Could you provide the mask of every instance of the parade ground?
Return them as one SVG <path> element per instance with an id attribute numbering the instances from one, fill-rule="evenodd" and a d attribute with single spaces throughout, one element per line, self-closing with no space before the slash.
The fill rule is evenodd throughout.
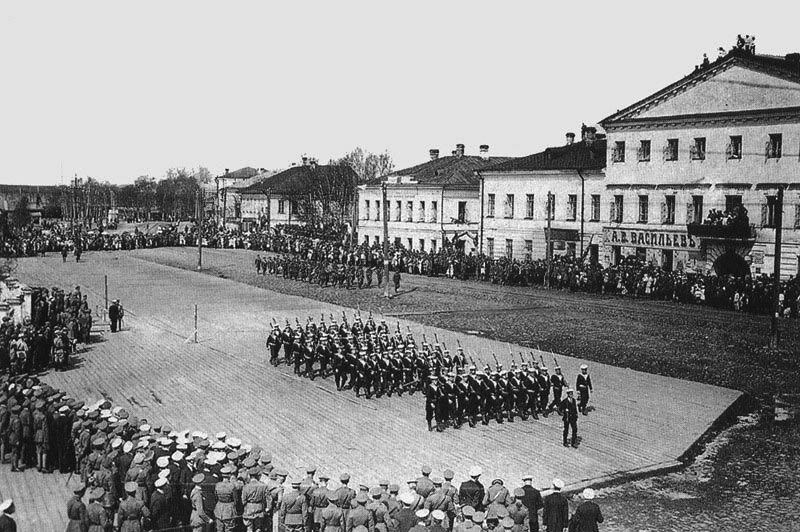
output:
<path id="1" fill-rule="evenodd" d="M 179 430 L 222 431 L 273 452 L 273 462 L 297 477 L 311 464 L 334 479 L 347 470 L 355 484 L 374 485 L 382 477 L 402 485 L 426 464 L 436 472 L 451 468 L 459 485 L 472 465 L 482 466 L 486 482 L 499 477 L 517 485 L 523 473 L 533 474 L 535 486 L 546 489 L 553 477 L 563 478 L 568 489 L 677 468 L 690 449 L 741 396 L 739 391 L 594 363 L 589 366 L 594 386 L 589 415 L 578 419 L 579 447 L 566 449 L 561 443 L 562 422 L 558 416 L 510 423 L 428 432 L 422 394 L 368 400 L 349 391 L 337 391 L 332 379 L 311 381 L 294 375 L 286 365 L 275 368 L 268 364 L 265 342 L 272 320 L 305 323 L 309 316 L 319 323 L 320 317 L 352 320 L 355 310 L 278 292 L 164 263 L 193 260 L 189 248 L 87 253 L 81 263 L 63 263 L 58 255 L 19 260 L 15 276 L 31 286 L 78 286 L 89 295 L 90 306 L 103 308 L 106 279 L 109 298 L 120 298 L 125 309 L 124 330 L 114 335 L 106 331 L 78 355 L 75 366 L 66 372 L 45 374 L 44 381 L 87 403 L 105 398 L 142 418 Z M 57 530 L 66 525 L 65 505 L 70 493 L 66 477 L 28 472 L 15 474 L 2 467 L 0 477 L 4 496 L 19 500 L 17 518 L 22 530 Z M 411 311 L 387 318 L 390 327 L 412 332 L 417 340 L 436 338 L 454 352 L 458 340 L 470 356 L 494 363 L 493 352 L 506 368 L 521 350 L 528 357 L 531 350 L 493 340 L 490 336 L 458 333 L 419 324 Z M 242 268 L 251 268 L 255 253 L 239 250 L 204 250 L 204 267 L 239 262 Z M 571 386 L 583 359 L 555 354 Z M 377 322 L 383 317 L 376 297 L 375 309 L 360 308 L 363 319 L 371 309 Z M 533 351 L 550 366 L 555 355 Z M 502 297 L 486 303 L 502 307 Z"/>

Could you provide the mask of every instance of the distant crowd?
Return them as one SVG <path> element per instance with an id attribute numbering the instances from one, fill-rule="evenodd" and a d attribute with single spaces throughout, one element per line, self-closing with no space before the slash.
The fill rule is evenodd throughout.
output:
<path id="1" fill-rule="evenodd" d="M 491 258 L 484 254 L 466 253 L 452 246 L 445 246 L 435 251 L 408 250 L 397 243 L 389 247 L 391 270 L 403 273 L 471 280 L 516 286 L 544 286 L 573 291 L 692 303 L 759 314 L 770 314 L 772 310 L 772 291 L 776 280 L 770 275 L 739 277 L 731 275 L 718 276 L 682 270 L 668 271 L 655 264 L 629 256 L 618 264 L 606 267 L 568 256 L 556 256 L 549 270 L 544 259 Z M 381 245 L 375 243 L 352 246 L 345 226 L 321 227 L 276 225 L 247 232 L 218 228 L 209 223 L 203 226 L 203 245 L 208 247 L 262 250 L 279 254 L 326 269 L 338 270 L 340 266 L 353 267 L 367 275 L 380 269 L 383 253 Z M 85 250 L 119 250 L 174 246 L 197 246 L 198 233 L 194 224 L 174 225 L 154 223 L 152 230 L 115 233 L 82 230 L 76 238 L 65 228 L 54 226 L 21 231 L 7 237 L 4 249 L 6 256 L 28 256 L 47 251 L 56 251 L 68 246 Z M 794 277 L 780 283 L 781 316 L 799 317 L 800 280 Z M 728 212 L 711 211 L 704 223 L 715 225 L 743 223 L 747 218 L 746 210 Z"/>

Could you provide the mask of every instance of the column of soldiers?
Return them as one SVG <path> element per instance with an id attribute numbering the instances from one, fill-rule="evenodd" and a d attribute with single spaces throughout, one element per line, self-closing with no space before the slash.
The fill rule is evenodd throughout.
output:
<path id="1" fill-rule="evenodd" d="M 73 487 L 73 496 L 67 503 L 68 530 L 118 530 L 133 532 L 142 530 L 284 532 L 405 532 L 424 522 L 425 532 L 466 532 L 502 528 L 515 532 L 538 532 L 540 510 L 544 508 L 544 523 L 548 518 L 548 503 L 532 485 L 532 475 L 523 476 L 523 486 L 510 493 L 501 479 L 495 479 L 487 489 L 480 483 L 481 469 L 476 467 L 469 471 L 470 479 L 455 488 L 453 470 L 444 470 L 441 477 L 431 476 L 431 468 L 423 465 L 420 476 L 407 482 L 408 490 L 401 494 L 399 485 L 381 479 L 376 486 L 359 485 L 357 491 L 350 487 L 351 475 L 341 473 L 338 487 L 329 486 L 330 478 L 312 466 L 305 468 L 306 477 L 290 476 L 287 470 L 275 466 L 271 453 L 221 432 L 211 435 L 200 431 L 178 430 L 139 418 L 104 399 L 88 406 L 33 378 L 1 376 L 0 381 L 0 459 L 4 460 L 9 452 L 16 461 L 23 451 L 21 426 L 27 417 L 34 418 L 34 450 L 44 454 L 42 463 L 55 464 Z M 48 452 L 56 461 L 47 461 Z"/>
<path id="2" fill-rule="evenodd" d="M 499 423 L 513 422 L 517 416 L 522 419 L 546 417 L 555 410 L 561 415 L 567 399 L 562 397 L 567 381 L 557 363 L 551 375 L 542 357 L 538 360 L 530 353 L 530 364 L 520 352 L 520 366 L 513 360 L 509 369 L 505 371 L 494 355 L 495 365 L 493 370 L 487 363 L 480 372 L 472 356 L 468 357 L 459 342 L 456 353 L 452 356 L 444 343 L 429 344 L 425 335 L 419 349 L 410 329 L 403 335 L 398 324 L 393 334 L 384 320 L 376 324 L 371 313 L 364 323 L 358 311 L 351 326 L 344 312 L 340 323 L 331 315 L 329 324 L 322 315 L 319 326 L 310 316 L 304 326 L 296 317 L 294 328 L 287 318 L 283 329 L 275 320 L 266 342 L 270 363 L 275 366 L 284 363 L 293 367 L 295 374 L 312 379 L 333 375 L 338 390 L 353 389 L 357 396 L 363 395 L 367 398 L 420 391 L 424 393 L 426 419 L 429 430 L 443 431 L 447 425 L 459 428 L 467 422 L 472 428 L 480 422 L 486 425 L 493 419 Z M 580 411 L 586 414 L 591 382 L 584 364 L 576 384 L 581 396 Z"/>
<path id="3" fill-rule="evenodd" d="M 74 290 L 66 293 L 57 287 L 50 289 L 35 289 L 32 294 L 32 308 L 30 317 L 26 317 L 20 322 L 16 322 L 9 316 L 4 316 L 0 324 L 0 373 L 6 372 L 12 375 L 21 375 L 39 372 L 51 366 L 59 370 L 66 369 L 69 364 L 70 356 L 75 350 L 78 343 L 88 342 L 92 325 L 92 315 L 86 295 L 82 294 L 79 285 Z"/>
<path id="4" fill-rule="evenodd" d="M 260 274 L 282 275 L 284 279 L 299 280 L 325 287 L 370 288 L 373 282 L 373 276 L 375 274 L 378 288 L 382 285 L 384 272 L 382 266 L 368 265 L 362 260 L 354 260 L 347 263 L 343 263 L 327 259 L 310 259 L 295 255 L 283 255 L 279 257 L 267 256 L 262 258 L 259 254 L 255 260 L 256 271 Z"/>

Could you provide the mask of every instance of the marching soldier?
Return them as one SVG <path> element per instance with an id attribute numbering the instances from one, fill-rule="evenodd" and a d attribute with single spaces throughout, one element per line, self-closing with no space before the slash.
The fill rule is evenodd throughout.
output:
<path id="1" fill-rule="evenodd" d="M 576 383 L 576 388 L 580 396 L 579 410 L 584 415 L 588 415 L 587 406 L 590 393 L 592 390 L 592 384 L 591 379 L 588 373 L 588 366 L 585 364 L 581 364 L 580 369 L 581 373 L 577 376 Z"/>

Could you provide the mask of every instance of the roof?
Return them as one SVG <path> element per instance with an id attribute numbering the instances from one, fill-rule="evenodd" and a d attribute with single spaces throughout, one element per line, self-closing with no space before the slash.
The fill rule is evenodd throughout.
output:
<path id="1" fill-rule="evenodd" d="M 239 194 L 292 194 L 303 193 L 308 190 L 310 181 L 312 180 L 329 179 L 333 182 L 339 182 L 346 179 L 355 185 L 357 178 L 355 171 L 348 165 L 302 165 L 291 167 L 283 171 L 279 172 L 245 188 L 239 190 Z"/>
<path id="2" fill-rule="evenodd" d="M 448 186 L 460 186 L 479 185 L 479 180 L 475 175 L 475 171 L 511 160 L 511 157 L 487 157 L 463 155 L 461 156 L 447 156 L 434 159 L 418 165 L 393 172 L 386 177 L 391 180 L 392 177 L 412 177 L 418 184 Z"/>
<path id="3" fill-rule="evenodd" d="M 606 165 L 606 139 L 597 139 L 590 145 L 583 141 L 558 147 L 551 147 L 541 152 L 524 157 L 512 159 L 506 162 L 494 165 L 484 169 L 485 172 L 558 170 L 602 170 Z"/>
<path id="4" fill-rule="evenodd" d="M 219 179 L 223 178 L 226 179 L 248 179 L 253 177 L 259 174 L 259 170 L 251 167 L 245 167 L 234 171 L 223 174 L 216 177 Z"/>
<path id="5" fill-rule="evenodd" d="M 655 100 L 659 100 L 695 82 L 701 78 L 707 78 L 722 69 L 730 67 L 732 63 L 751 69 L 768 73 L 791 81 L 800 82 L 800 56 L 793 54 L 783 57 L 778 56 L 753 54 L 734 48 L 724 56 L 714 61 L 706 67 L 698 68 L 686 76 L 662 89 L 607 117 L 599 122 L 604 127 L 610 123 L 628 119 L 634 116 L 645 105 Z"/>
<path id="6" fill-rule="evenodd" d="M 233 183 L 226 188 L 234 190 L 241 190 L 260 182 L 278 173 L 278 171 L 272 171 L 268 172 L 260 173 L 252 177 Z"/>

